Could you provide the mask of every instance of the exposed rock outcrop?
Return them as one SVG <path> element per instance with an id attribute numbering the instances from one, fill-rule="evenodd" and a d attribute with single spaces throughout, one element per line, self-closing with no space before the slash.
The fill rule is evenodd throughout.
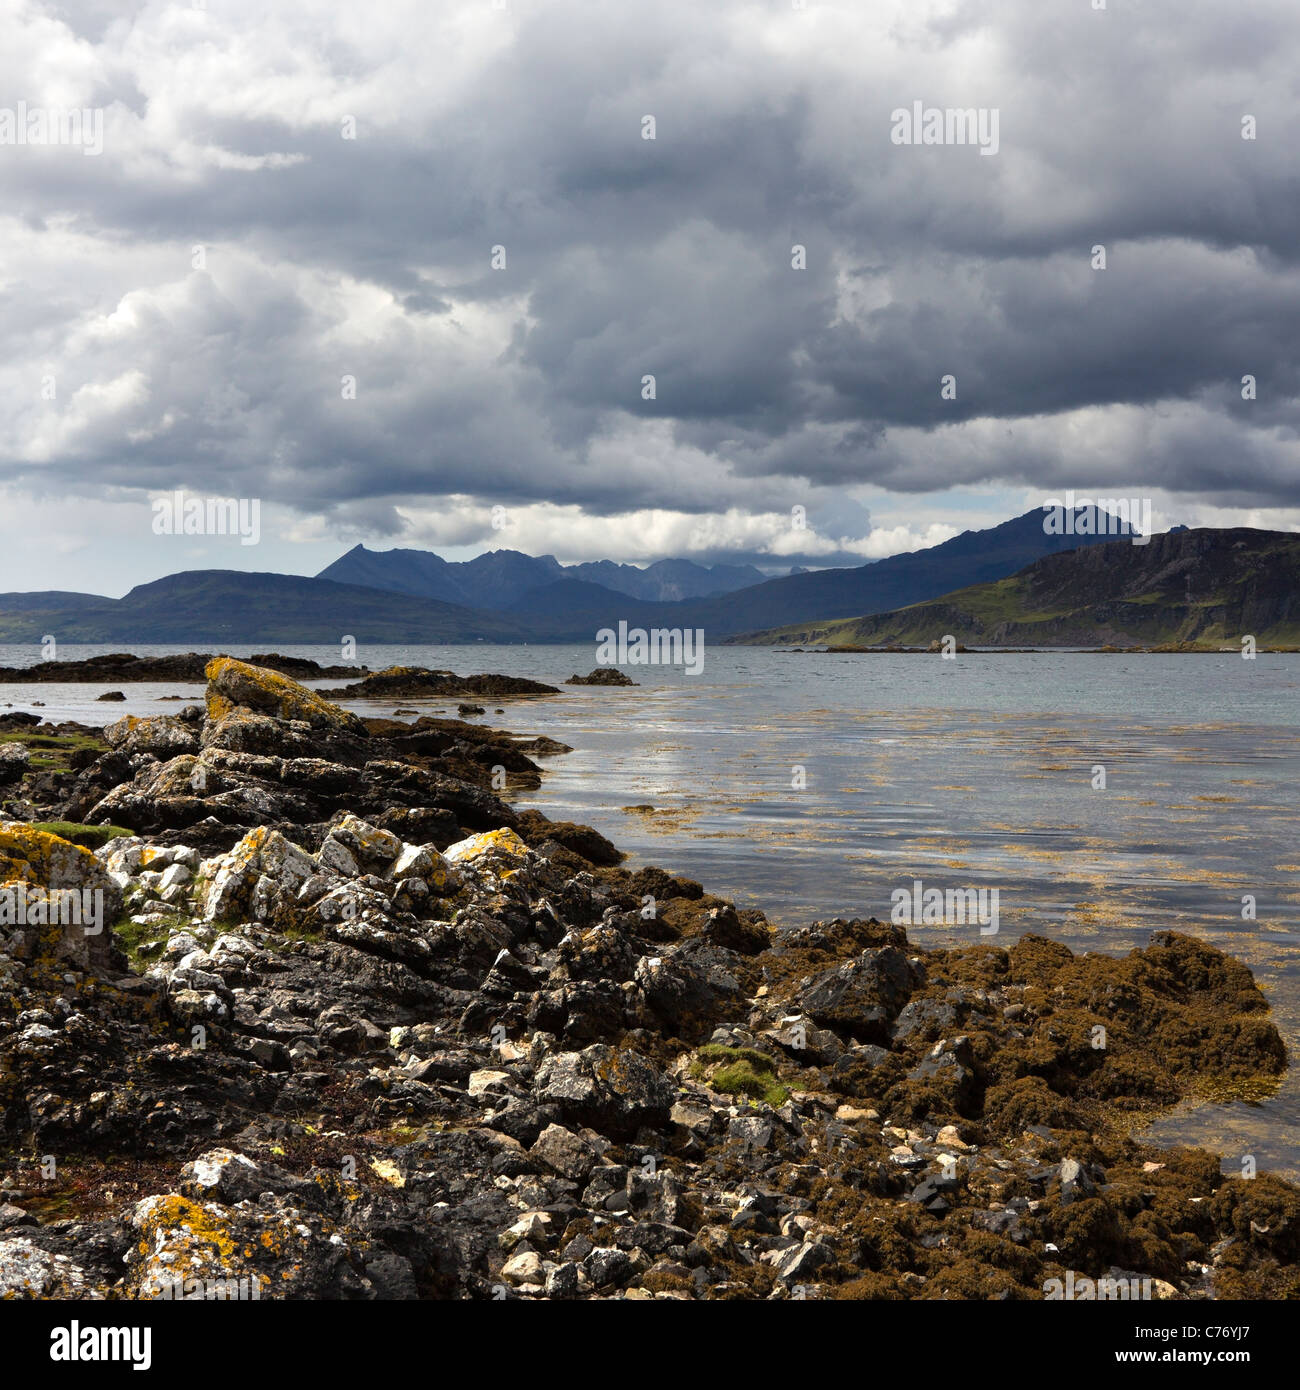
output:
<path id="1" fill-rule="evenodd" d="M 141 656 L 130 653 L 110 653 L 69 661 L 44 661 L 28 667 L 0 667 L 0 683 L 65 682 L 102 683 L 179 681 L 184 682 L 201 682 L 214 656 L 197 653 L 179 655 Z M 357 665 L 339 665 L 323 666 L 312 660 L 272 654 L 250 656 L 249 664 L 301 680 L 336 677 L 365 676 L 367 668 Z"/>
<path id="2" fill-rule="evenodd" d="M 594 669 L 586 676 L 574 674 L 564 682 L 568 685 L 603 686 L 634 686 L 638 684 L 616 667 L 603 667 Z"/>
<path id="3" fill-rule="evenodd" d="M 473 696 L 501 698 L 506 697 L 558 694 L 556 687 L 527 679 L 491 674 L 459 676 L 450 671 L 411 667 L 390 667 L 368 675 L 362 679 L 340 688 L 326 690 L 321 693 L 332 699 L 407 699 Z"/>
<path id="4" fill-rule="evenodd" d="M 205 673 L 208 680 L 206 706 L 208 719 L 216 723 L 239 708 L 338 733 L 365 734 L 364 726 L 357 716 L 344 711 L 292 679 L 229 657 L 219 657 L 210 662 Z"/>
<path id="5" fill-rule="evenodd" d="M 1300 1296 L 1300 1192 L 1273 1177 L 1226 1178 L 1210 1153 L 1148 1148 L 1127 1137 L 1131 1113 L 1166 1106 L 1210 1084 L 1264 1086 L 1285 1067 L 1285 1049 L 1248 971 L 1207 944 L 1168 932 L 1123 959 L 1075 955 L 1047 939 L 922 951 L 896 925 L 841 919 L 774 936 L 764 920 L 655 867 L 629 872 L 596 831 L 514 811 L 490 791 L 490 757 L 509 737 L 437 720 L 424 728 L 270 713 L 261 681 L 216 671 L 207 715 L 112 725 L 111 747 L 73 780 L 92 810 L 170 829 L 112 839 L 93 855 L 27 826 L 0 827 L 2 884 L 98 886 L 112 899 L 116 929 L 101 947 L 0 925 L 0 1296 L 62 1298 L 1044 1298 L 1054 1278 L 1139 1278 L 1158 1299 Z M 275 687 L 278 710 L 312 714 L 307 695 Z M 454 755 L 473 778 L 432 769 Z"/>

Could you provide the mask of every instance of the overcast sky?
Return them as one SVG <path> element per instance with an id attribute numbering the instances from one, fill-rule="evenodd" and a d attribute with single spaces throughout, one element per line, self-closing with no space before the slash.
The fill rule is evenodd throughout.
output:
<path id="1" fill-rule="evenodd" d="M 0 591 L 62 587 L 114 594 L 177 569 L 218 566 L 313 573 L 352 544 L 428 546 L 457 559 L 491 548 L 643 562 L 669 555 L 778 567 L 860 562 L 1003 520 L 1065 490 L 1153 497 L 1156 521 L 1300 528 L 1297 380 L 1300 363 L 1300 8 L 1289 0 L 1002 0 L 395 0 L 206 0 L 206 4 L 0 0 Z M 153 535 L 151 498 L 171 489 L 262 500 L 262 542 Z M 998 146 L 896 144 L 893 112 L 915 104 L 996 112 Z M 102 111 L 102 145 L 14 143 L 24 109 Z"/>

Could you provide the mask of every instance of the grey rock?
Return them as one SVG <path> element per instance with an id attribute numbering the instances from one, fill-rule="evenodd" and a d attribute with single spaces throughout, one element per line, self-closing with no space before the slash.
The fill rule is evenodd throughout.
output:
<path id="1" fill-rule="evenodd" d="M 784 1254 L 776 1264 L 776 1274 L 783 1282 L 789 1283 L 808 1278 L 820 1270 L 836 1262 L 836 1256 L 830 1248 L 820 1242 L 806 1241 Z"/>
<path id="2" fill-rule="evenodd" d="M 599 1156 L 594 1146 L 578 1135 L 559 1125 L 553 1124 L 544 1129 L 530 1150 L 531 1154 L 553 1171 L 574 1181 L 584 1181 L 591 1172 Z"/>
<path id="3" fill-rule="evenodd" d="M 613 1138 L 632 1138 L 640 1126 L 666 1124 L 674 1097 L 674 1088 L 658 1069 L 642 1055 L 630 1049 L 619 1050 L 604 1044 L 597 1044 L 578 1052 L 565 1052 L 546 1059 L 538 1069 L 534 1085 L 536 1099 L 557 1105 L 565 1116 Z"/>

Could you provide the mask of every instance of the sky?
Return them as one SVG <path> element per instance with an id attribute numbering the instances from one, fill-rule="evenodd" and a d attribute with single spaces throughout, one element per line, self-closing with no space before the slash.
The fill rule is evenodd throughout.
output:
<path id="1" fill-rule="evenodd" d="M 1176 523 L 1300 529 L 1300 161 L 1295 0 L 782 0 L 393 0 L 346 6 L 336 0 L 0 1 L 0 591 L 57 588 L 114 594 L 182 568 L 238 568 L 314 574 L 352 545 L 428 547 L 459 560 L 492 548 L 641 563 L 672 555 L 765 569 L 861 563 L 1005 520 L 1073 489 L 1077 495 L 1150 497 L 1157 530 Z M 259 540 L 154 534 L 155 499 L 173 493 L 258 500 Z"/>

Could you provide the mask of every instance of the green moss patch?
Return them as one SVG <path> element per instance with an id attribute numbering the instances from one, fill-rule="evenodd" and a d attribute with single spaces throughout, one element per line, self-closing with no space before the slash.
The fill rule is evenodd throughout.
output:
<path id="1" fill-rule="evenodd" d="M 143 973 L 155 960 L 166 945 L 173 924 L 179 928 L 186 920 L 178 917 L 174 923 L 160 924 L 141 924 L 126 918 L 113 925 L 112 931 L 128 958 L 133 969 L 138 973 Z"/>
<path id="2" fill-rule="evenodd" d="M 761 1101 L 776 1109 L 789 1099 L 790 1090 L 778 1080 L 773 1060 L 755 1049 L 730 1047 L 717 1044 L 708 1044 L 698 1050 L 690 1069 L 692 1076 L 706 1081 L 710 1088 L 721 1093 L 742 1096 Z"/>
<path id="3" fill-rule="evenodd" d="M 113 839 L 132 836 L 135 832 L 125 828 L 111 825 L 89 825 L 78 823 L 54 821 L 32 823 L 30 828 L 57 836 L 81 847 L 94 851 Z"/>
<path id="4" fill-rule="evenodd" d="M 88 734 L 72 733 L 58 735 L 21 731 L 14 733 L 0 734 L 0 743 L 21 743 L 29 750 L 31 771 L 71 772 L 71 759 L 74 754 L 86 749 L 101 753 L 108 751 L 108 746 L 103 741 Z"/>

